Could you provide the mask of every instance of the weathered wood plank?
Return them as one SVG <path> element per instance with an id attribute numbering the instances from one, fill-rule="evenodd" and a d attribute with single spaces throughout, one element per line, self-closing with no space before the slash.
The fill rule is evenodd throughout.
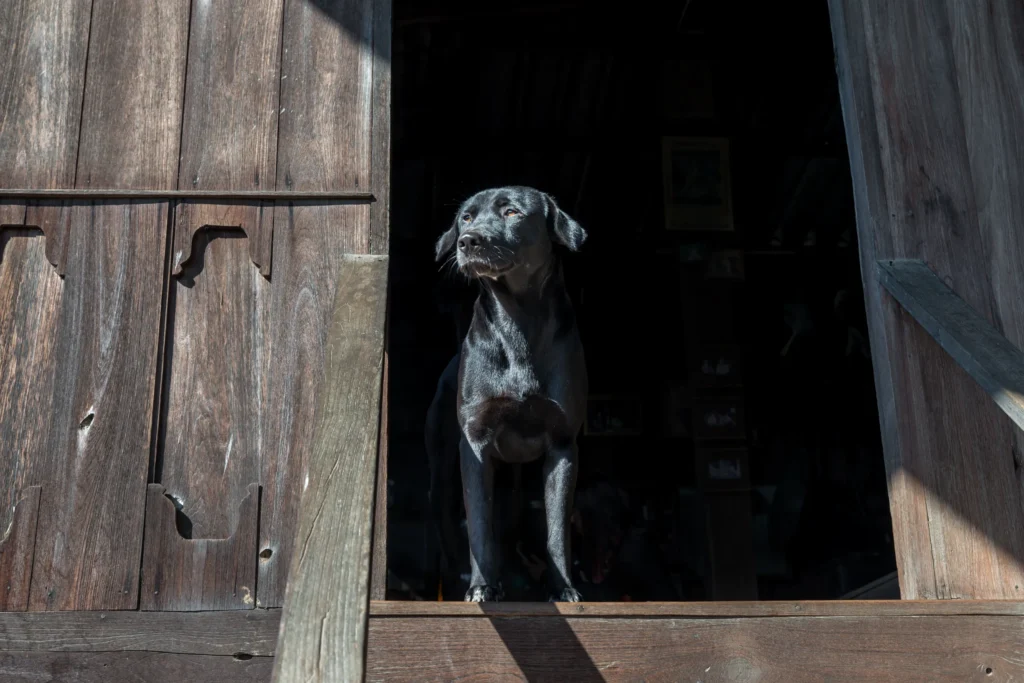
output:
<path id="1" fill-rule="evenodd" d="M 282 0 L 260 0 L 256 2 L 193 2 L 188 47 L 188 69 L 186 74 L 178 187 L 211 190 L 273 189 L 275 184 L 281 26 L 283 5 Z"/>
<path id="2" fill-rule="evenodd" d="M 332 307 L 344 254 L 367 251 L 368 206 L 338 204 L 320 205 L 299 202 L 277 205 L 275 212 L 273 304 L 272 308 L 272 354 L 265 424 L 260 535 L 260 553 L 257 606 L 278 608 L 283 604 L 301 497 L 314 438 L 315 410 L 326 384 L 325 364 L 328 333 L 331 325 Z"/>
<path id="3" fill-rule="evenodd" d="M 297 541 L 291 564 L 274 673 L 275 681 L 362 681 L 366 641 L 372 519 L 377 454 L 388 269 L 387 256 L 347 256 L 340 271 L 326 358 L 326 387 L 317 406 L 313 444 L 300 505 Z"/>
<path id="4" fill-rule="evenodd" d="M 961 683 L 968 681 L 1014 680 L 1024 674 L 1024 665 L 1019 656 L 1024 618 L 1018 616 L 900 617 L 826 617 L 681 619 L 524 617 L 508 619 L 468 618 L 370 618 L 366 681 L 399 682 L 487 680 L 572 681 L 774 681 L 789 683 L 831 681 L 891 682 L 918 681 Z"/>
<path id="5" fill-rule="evenodd" d="M 371 188 L 371 111 L 373 100 L 373 2 L 369 0 L 326 0 L 314 3 L 303 0 L 286 0 L 284 14 L 277 177 L 277 190 L 302 190 L 365 189 Z"/>
<path id="6" fill-rule="evenodd" d="M 373 0 L 372 57 L 371 168 L 371 186 L 377 200 L 371 207 L 371 218 L 369 246 L 370 253 L 389 254 L 390 218 L 391 151 L 391 106 L 392 0 Z"/>
<path id="7" fill-rule="evenodd" d="M 88 77 L 85 88 L 77 166 L 76 187 L 166 189 L 175 187 L 177 179 L 188 27 L 189 3 L 178 0 L 153 4 L 94 0 L 88 54 Z"/>
<path id="8" fill-rule="evenodd" d="M 253 482 L 238 507 L 236 527 L 228 538 L 216 539 L 204 538 L 200 539 L 182 538 L 175 524 L 176 507 L 160 484 L 150 484 L 148 489 L 144 547 L 142 567 L 142 592 L 140 603 L 142 610 L 164 610 L 183 611 L 253 609 L 255 601 L 256 555 L 259 508 L 259 485 Z"/>
<path id="9" fill-rule="evenodd" d="M 470 618 L 477 617 L 498 618 L 532 616 L 544 617 L 657 618 L 763 618 L 822 617 L 1002 616 L 1024 616 L 1024 602 L 1013 600 L 902 600 L 773 601 L 665 602 L 524 603 L 506 602 L 486 604 L 452 601 L 444 602 L 371 600 L 370 605 L 370 618 L 415 617 Z"/>
<path id="10" fill-rule="evenodd" d="M 274 656 L 280 617 L 280 610 L 248 610 L 244 611 L 179 612 L 148 612 L 126 611 L 101 612 L 87 611 L 31 613 L 0 613 L 0 652 L 116 652 L 145 651 L 186 654 Z"/>
<path id="11" fill-rule="evenodd" d="M 0 7 L 0 79 L 0 187 L 67 188 L 74 185 L 91 7 L 91 0 L 6 0 Z"/>
<path id="12" fill-rule="evenodd" d="M 34 553 L 40 491 L 40 486 L 30 486 L 23 491 L 20 500 L 14 505 L 12 522 L 4 537 L 0 538 L 0 611 L 24 611 L 28 609 L 31 574 Z"/>
<path id="13" fill-rule="evenodd" d="M 239 505 L 252 482 L 259 482 L 269 364 L 271 285 L 251 260 L 250 249 L 258 234 L 246 239 L 243 233 L 204 229 L 195 238 L 195 250 L 183 268 L 178 266 L 181 252 L 191 247 L 193 229 L 206 221 L 190 221 L 193 213 L 208 213 L 217 206 L 201 205 L 180 209 L 174 237 L 173 279 L 169 310 L 168 336 L 170 341 L 159 480 L 190 521 L 193 539 L 229 537 L 239 525 Z M 250 566 L 256 567 L 255 538 Z M 250 233 L 261 228 L 258 223 L 247 226 Z"/>
<path id="14" fill-rule="evenodd" d="M 1024 157 L 1020 103 L 1009 94 L 1023 88 L 1024 56 L 1014 48 L 1021 11 L 1017 3 L 1001 0 L 985 5 L 958 2 L 899 3 L 829 0 L 855 197 L 863 278 L 901 590 L 905 598 L 1010 598 L 1024 594 L 1024 495 L 1014 454 L 1022 452 L 1024 436 L 894 299 L 885 297 L 875 272 L 880 259 L 924 259 L 949 287 L 1019 349 L 1024 343 L 1024 243 L 1015 228 L 1024 210 L 1024 199 L 1016 189 Z"/>
<path id="15" fill-rule="evenodd" d="M 880 260 L 877 265 L 878 274 L 882 283 L 888 291 L 913 317 L 993 399 L 998 406 L 1020 427 L 1024 430 L 1024 353 L 1010 342 L 950 289 L 938 277 L 922 260 Z"/>
<path id="16" fill-rule="evenodd" d="M 9 293 L 0 298 L 0 367 L 0 533 L 7 534 L 0 546 L 0 610 L 25 610 L 28 606 L 32 561 L 35 547 L 39 491 L 35 489 L 34 501 L 25 499 L 36 480 L 32 475 L 33 463 L 45 457 L 50 427 L 48 414 L 54 388 L 56 367 L 55 342 L 63 286 L 57 272 L 45 257 L 45 238 L 38 229 L 18 226 L 25 223 L 26 206 L 7 203 L 0 206 L 0 223 L 11 227 L 0 228 L 0 292 Z"/>
<path id="17" fill-rule="evenodd" d="M 200 231 L 209 228 L 219 231 L 234 229 L 245 234 L 248 240 L 248 251 L 251 261 L 259 268 L 262 275 L 269 280 L 271 273 L 273 237 L 273 205 L 268 202 L 238 202 L 202 203 L 194 201 L 182 201 L 177 204 L 172 251 L 173 255 L 171 267 L 171 275 L 180 275 L 183 268 L 191 258 L 196 235 Z M 210 240 L 208 235 L 200 246 L 208 245 Z"/>
<path id="18" fill-rule="evenodd" d="M 26 223 L 59 226 L 66 242 L 66 277 L 60 281 L 51 265 L 38 256 L 32 259 L 52 275 L 35 296 L 51 290 L 53 301 L 29 307 L 33 315 L 51 315 L 52 321 L 39 326 L 35 345 L 18 357 L 24 364 L 39 363 L 40 370 L 52 366 L 52 378 L 26 377 L 23 385 L 33 389 L 15 392 L 37 426 L 3 446 L 26 450 L 24 482 L 42 485 L 37 528 L 30 601 L 30 610 L 131 609 L 137 605 L 146 481 L 154 399 L 168 218 L 165 203 L 132 203 L 63 204 L 29 207 Z"/>
<path id="19" fill-rule="evenodd" d="M 370 596 L 371 600 L 382 600 L 386 597 L 387 581 L 387 489 L 388 419 L 388 402 L 389 362 L 387 348 L 388 339 L 386 322 L 384 359 L 383 363 L 379 437 L 373 529 Z"/>
<path id="20" fill-rule="evenodd" d="M 174 654 L 156 652 L 134 653 L 106 652 L 79 653 L 63 652 L 0 652 L 0 679 L 13 683 L 21 681 L 35 683 L 44 682 L 107 683 L 126 681 L 214 681 L 220 683 L 257 683 L 270 680 L 273 659 L 266 657 L 236 659 L 228 656 L 217 656 Z"/>

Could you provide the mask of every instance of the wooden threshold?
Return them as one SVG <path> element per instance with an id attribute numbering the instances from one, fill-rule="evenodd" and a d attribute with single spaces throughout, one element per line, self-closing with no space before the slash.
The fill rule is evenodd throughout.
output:
<path id="1" fill-rule="evenodd" d="M 974 380 L 991 396 L 996 403 L 1020 428 L 1024 429 L 1024 354 L 938 277 L 923 260 L 881 260 L 877 262 L 879 281 L 899 303 Z"/>
<path id="2" fill-rule="evenodd" d="M 794 683 L 829 680 L 862 682 L 907 681 L 950 682 L 1016 680 L 1024 675 L 1024 662 L 1018 654 L 1024 647 L 1024 603 L 1012 601 L 861 601 L 670 603 L 490 604 L 371 601 L 366 670 L 366 681 L 528 680 L 534 683 L 549 681 L 776 681 Z"/>

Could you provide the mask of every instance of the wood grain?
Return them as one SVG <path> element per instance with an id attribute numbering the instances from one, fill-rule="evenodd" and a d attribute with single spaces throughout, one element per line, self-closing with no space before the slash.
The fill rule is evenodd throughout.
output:
<path id="1" fill-rule="evenodd" d="M 445 618 L 468 617 L 507 618 L 527 616 L 589 618 L 753 618 L 838 617 L 993 616 L 1024 616 L 1024 602 L 1011 600 L 900 600 L 776 601 L 658 602 L 530 603 L 503 602 L 488 604 L 458 602 L 384 601 L 373 600 L 370 604 L 370 618 L 415 617 L 440 617 Z"/>
<path id="2" fill-rule="evenodd" d="M 1017 187 L 1024 157 L 1021 104 L 1010 94 L 1024 87 L 1024 56 L 1013 47 L 1021 25 L 1021 7 L 1006 0 L 980 5 L 950 1 L 919 4 L 830 0 L 830 10 L 854 188 L 862 271 L 902 596 L 909 598 L 1009 598 L 1024 595 L 1024 503 L 1017 462 L 1024 446 L 1019 430 L 893 298 L 886 297 L 874 273 L 878 259 L 922 259 L 952 290 L 1018 349 L 1024 344 L 1024 272 L 1016 265 L 1024 260 L 1024 242 L 1016 229 L 1024 204 Z"/>
<path id="3" fill-rule="evenodd" d="M 903 617 L 864 616 L 823 618 L 809 617 L 729 619 L 556 618 L 528 617 L 509 619 L 465 618 L 374 618 L 370 619 L 366 681 L 411 681 L 524 680 L 539 683 L 547 681 L 758 681 L 788 683 L 831 681 L 891 682 L 918 681 L 961 683 L 968 681 L 1014 680 L 1024 674 L 1024 666 L 1019 657 L 1024 621 L 1020 616 Z"/>
<path id="4" fill-rule="evenodd" d="M 16 371 L 34 373 L 17 380 L 33 390 L 15 392 L 26 420 L 11 442 L 23 455 L 24 483 L 42 485 L 30 597 L 30 610 L 133 609 L 137 604 L 143 521 L 161 313 L 161 292 L 168 224 L 167 205 L 163 203 L 112 203 L 29 206 L 26 223 L 66 225 L 67 273 L 62 281 L 36 245 L 37 254 L 29 261 L 45 272 L 44 285 L 34 291 L 19 286 L 19 296 L 46 296 L 51 300 L 25 304 L 25 316 L 44 316 L 46 322 L 32 322 L 36 335 L 33 345 L 14 352 Z"/>
<path id="5" fill-rule="evenodd" d="M 214 190 L 272 189 L 275 185 L 281 27 L 283 4 L 282 0 L 259 0 L 255 2 L 231 0 L 225 2 L 200 2 L 192 4 L 181 138 L 181 157 L 177 187 Z"/>
<path id="6" fill-rule="evenodd" d="M 180 1 L 154 3 L 118 2 L 114 0 L 94 0 L 88 52 L 88 77 L 85 88 L 77 166 L 76 187 L 165 189 L 175 187 L 177 179 L 188 27 L 189 3 Z"/>
<path id="7" fill-rule="evenodd" d="M 877 265 L 879 278 L 886 289 L 900 304 L 933 338 L 992 398 L 995 402 L 1020 428 L 1024 429 L 1024 353 L 1010 342 L 941 281 L 923 261 L 904 259 L 895 261 L 879 261 Z"/>
<path id="8" fill-rule="evenodd" d="M 391 70 L 392 42 L 392 0 L 373 0 L 372 59 L 371 168 L 371 186 L 376 200 L 371 206 L 370 244 L 369 251 L 375 254 L 388 254 L 390 241 L 391 132 L 391 95 L 392 83 Z"/>
<path id="9" fill-rule="evenodd" d="M 28 609 L 29 594 L 40 494 L 40 486 L 30 486 L 23 491 L 13 510 L 11 525 L 0 540 L 0 611 L 24 611 Z"/>
<path id="10" fill-rule="evenodd" d="M 253 482 L 238 507 L 237 525 L 229 537 L 218 539 L 183 539 L 176 525 L 176 507 L 161 484 L 150 484 L 148 488 L 144 551 L 142 563 L 142 592 L 140 603 L 142 610 L 202 611 L 213 610 L 252 609 L 255 605 L 256 552 L 259 509 L 259 485 Z"/>
<path id="11" fill-rule="evenodd" d="M 184 269 L 178 267 L 172 282 L 169 313 L 164 409 L 159 471 L 160 481 L 191 522 L 193 539 L 229 537 L 238 525 L 238 507 L 253 482 L 259 482 L 268 389 L 271 286 L 251 260 L 249 248 L 255 242 L 240 232 L 206 229 L 195 236 L 195 250 Z M 179 206 L 179 218 L 175 227 L 173 269 L 191 238 L 192 228 L 203 221 L 190 221 Z M 188 206 L 188 213 L 209 215 L 216 206 Z M 255 568 L 256 548 L 252 548 L 252 564 Z"/>
<path id="12" fill-rule="evenodd" d="M 371 181 L 371 127 L 373 95 L 373 2 L 369 0 L 285 0 L 282 55 L 277 174 L 277 190 L 304 190 L 369 189 Z"/>
<path id="13" fill-rule="evenodd" d="M 110 683 L 114 681 L 194 681 L 211 680 L 220 683 L 257 683 L 270 680 L 272 658 L 260 657 L 237 659 L 227 656 L 173 654 L 156 652 L 136 653 L 104 652 L 80 653 L 60 652 L 0 652 L 0 679 L 12 682 L 41 682 Z"/>
<path id="14" fill-rule="evenodd" d="M 114 652 L 147 651 L 188 654 L 274 656 L 280 611 L 249 610 L 244 611 L 176 612 L 147 612 L 127 611 L 99 612 L 89 611 L 0 614 L 0 651 L 32 652 Z"/>
<path id="15" fill-rule="evenodd" d="M 91 8 L 91 0 L 6 0 L 0 7 L 0 79 L 0 187 L 68 188 L 74 185 Z"/>
<path id="16" fill-rule="evenodd" d="M 365 654 L 374 491 L 376 473 L 388 265 L 387 256 L 346 256 L 339 277 L 327 352 L 326 386 L 317 406 L 312 450 L 300 505 L 296 550 L 292 558 L 274 673 L 274 681 L 362 681 Z"/>
<path id="17" fill-rule="evenodd" d="M 260 555 L 257 605 L 264 607 L 280 607 L 283 603 L 292 548 L 296 538 L 299 503 L 308 469 L 314 436 L 316 406 L 326 385 L 325 361 L 334 297 L 344 254 L 367 252 L 368 206 L 356 204 L 315 205 L 309 202 L 280 203 L 275 207 L 274 282 L 272 286 L 272 354 L 265 422 L 260 533 Z"/>
<path id="18" fill-rule="evenodd" d="M 248 250 L 251 261 L 259 268 L 262 275 L 269 279 L 271 275 L 273 238 L 273 208 L 270 202 L 232 202 L 210 203 L 191 201 L 182 201 L 177 204 L 172 253 L 172 275 L 180 275 L 183 268 L 191 259 L 196 233 L 205 228 L 225 229 L 235 229 L 243 232 L 248 239 Z"/>
<path id="19" fill-rule="evenodd" d="M 385 328 L 384 357 L 382 375 L 382 387 L 375 495 L 371 567 L 370 599 L 375 600 L 382 600 L 386 597 L 387 581 L 387 513 L 388 505 L 387 494 L 388 490 L 387 479 L 388 431 L 388 399 L 389 363 L 387 347 L 388 341 L 388 327 L 387 322 Z"/>
<path id="20" fill-rule="evenodd" d="M 57 273 L 45 257 L 45 237 L 37 230 L 14 225 L 25 222 L 25 205 L 6 204 L 0 207 L 0 221 L 10 226 L 0 229 L 0 291 L 10 294 L 0 298 L 0 371 L 0 517 L 0 529 L 5 531 L 15 523 L 15 506 L 30 486 L 41 481 L 33 472 L 41 459 L 46 459 L 51 425 L 47 418 L 55 388 L 57 357 L 55 351 L 63 285 Z M 4 553 L 11 553 L 10 560 L 33 552 L 34 541 L 19 533 L 7 540 Z M 7 609 L 24 609 L 20 581 L 14 595 L 1 601 L 8 600 Z M 31 540 L 32 546 L 22 545 Z"/>

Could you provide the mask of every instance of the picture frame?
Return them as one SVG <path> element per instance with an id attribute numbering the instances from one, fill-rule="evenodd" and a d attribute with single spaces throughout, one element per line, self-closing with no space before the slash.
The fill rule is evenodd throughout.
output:
<path id="1" fill-rule="evenodd" d="M 639 397 L 634 396 L 612 395 L 589 395 L 587 402 L 587 408 L 583 432 L 585 436 L 641 436 L 643 432 L 643 418 L 642 403 Z"/>
<path id="2" fill-rule="evenodd" d="M 743 369 L 742 347 L 737 344 L 705 344 L 700 346 L 691 353 L 689 372 L 692 384 L 697 388 L 704 389 L 730 388 L 742 386 Z"/>
<path id="3" fill-rule="evenodd" d="M 693 431 L 696 439 L 730 439 L 741 440 L 746 438 L 746 431 L 744 409 L 744 403 L 741 397 L 702 399 L 694 402 L 693 417 Z"/>
<path id="4" fill-rule="evenodd" d="M 727 138 L 677 137 L 662 137 L 663 187 L 665 229 L 671 231 L 734 231 L 729 153 L 729 142 Z"/>
<path id="5" fill-rule="evenodd" d="M 750 490 L 751 486 L 748 452 L 746 448 L 738 447 L 736 448 L 698 448 L 695 452 L 696 479 L 699 490 L 707 492 L 736 491 Z"/>

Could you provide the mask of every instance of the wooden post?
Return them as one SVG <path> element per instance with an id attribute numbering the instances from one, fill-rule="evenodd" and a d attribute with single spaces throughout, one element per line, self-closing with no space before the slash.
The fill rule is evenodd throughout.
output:
<path id="1" fill-rule="evenodd" d="M 301 498 L 295 547 L 290 568 L 273 677 L 274 682 L 362 681 L 364 672 L 374 495 L 377 464 L 388 265 L 388 256 L 348 255 L 341 266 L 326 354 L 326 375 L 322 401 L 318 405 L 312 450 Z"/>
<path id="2" fill-rule="evenodd" d="M 1015 47 L 1024 23 L 1024 7 L 1014 0 L 898 2 L 886 0 L 830 0 L 830 13 L 854 190 L 862 271 L 901 590 L 903 598 L 1024 598 L 1024 504 L 1020 471 L 1024 434 L 913 318 L 879 285 L 876 262 L 891 259 L 920 259 L 965 302 L 1019 349 L 1024 345 L 1024 153 L 1024 104 L 1024 55 Z"/>

